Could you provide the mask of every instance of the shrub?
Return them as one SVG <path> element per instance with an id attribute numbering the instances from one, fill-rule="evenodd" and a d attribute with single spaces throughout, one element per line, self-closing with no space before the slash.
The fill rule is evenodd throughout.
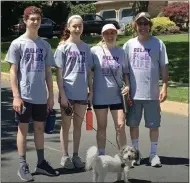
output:
<path id="1" fill-rule="evenodd" d="M 189 2 L 174 2 L 176 3 L 172 3 L 168 5 L 168 6 L 163 9 L 163 13 L 165 17 L 166 16 L 170 18 L 170 20 L 174 21 L 178 26 L 183 27 L 181 26 L 185 23 L 187 25 L 189 21 Z"/>
<path id="2" fill-rule="evenodd" d="M 152 19 L 153 24 L 152 31 L 152 35 L 166 34 L 171 33 L 175 33 L 179 32 L 179 29 L 173 21 L 172 21 L 167 17 L 157 17 Z"/>
<path id="3" fill-rule="evenodd" d="M 128 24 L 126 25 L 125 26 L 124 35 L 129 36 L 133 36 L 133 35 L 135 32 L 132 27 L 132 24 Z"/>

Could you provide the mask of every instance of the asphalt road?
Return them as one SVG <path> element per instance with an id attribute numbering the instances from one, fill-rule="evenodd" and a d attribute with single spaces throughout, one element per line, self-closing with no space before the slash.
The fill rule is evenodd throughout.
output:
<path id="1" fill-rule="evenodd" d="M 142 165 L 130 170 L 129 177 L 130 182 L 146 183 L 147 182 L 188 182 L 189 163 L 188 142 L 188 118 L 183 116 L 166 113 L 162 112 L 162 121 L 160 131 L 160 137 L 158 150 L 163 166 L 160 168 L 154 168 L 147 165 L 150 148 L 149 134 L 148 130 L 144 127 L 144 122 L 143 119 L 140 128 L 140 149 L 144 159 Z M 22 182 L 17 175 L 17 171 L 19 163 L 16 146 L 16 134 L 17 128 L 13 120 L 14 116 L 12 110 L 12 94 L 8 83 L 2 81 L 1 84 L 1 155 L 1 182 Z M 92 180 L 91 172 L 79 171 L 80 170 L 67 171 L 61 168 L 60 161 L 62 154 L 60 150 L 59 136 L 60 122 L 60 112 L 58 104 L 56 103 L 55 108 L 58 114 L 54 134 L 49 135 L 45 134 L 45 156 L 50 161 L 52 166 L 57 169 L 61 174 L 57 177 L 50 177 L 42 175 L 34 175 L 35 182 L 91 182 Z M 96 131 L 86 131 L 84 122 L 83 127 L 80 149 L 79 153 L 83 160 L 84 160 L 87 149 L 91 146 L 96 144 Z M 33 141 L 33 135 L 32 124 L 30 124 L 30 128 L 28 136 L 27 155 L 27 160 L 30 166 L 31 173 L 33 172 L 36 165 L 36 153 Z M 108 121 L 107 138 L 115 144 L 115 134 L 113 122 L 109 113 Z M 113 155 L 117 153 L 117 149 L 107 141 L 106 154 Z M 114 182 L 116 179 L 116 174 L 109 173 L 105 180 L 107 182 Z M 72 153 L 72 127 L 70 131 L 69 151 Z M 129 136 L 129 129 L 126 127 L 127 136 L 129 144 L 131 144 Z M 96 123 L 95 116 L 94 117 L 94 124 Z M 57 102 L 56 98 L 54 102 Z"/>

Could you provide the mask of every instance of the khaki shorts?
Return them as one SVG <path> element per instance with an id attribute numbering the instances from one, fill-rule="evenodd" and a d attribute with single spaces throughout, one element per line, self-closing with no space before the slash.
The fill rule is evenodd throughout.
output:
<path id="1" fill-rule="evenodd" d="M 145 127 L 150 128 L 156 128 L 160 127 L 161 117 L 160 101 L 158 100 L 135 100 L 134 99 L 133 104 L 129 109 L 129 111 L 127 115 L 126 125 L 130 127 L 138 127 L 140 124 L 142 118 L 143 110 L 144 112 Z"/>

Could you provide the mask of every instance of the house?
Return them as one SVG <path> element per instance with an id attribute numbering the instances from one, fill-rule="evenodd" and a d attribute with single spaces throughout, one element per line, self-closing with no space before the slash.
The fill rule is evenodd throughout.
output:
<path id="1" fill-rule="evenodd" d="M 119 23 L 123 21 L 125 24 L 130 22 L 132 20 L 133 16 L 132 6 L 134 1 L 122 1 L 118 0 L 116 1 L 99 1 L 94 3 L 96 6 L 96 13 L 102 16 L 102 17 L 106 19 L 110 19 L 118 21 Z M 168 1 L 150 1 L 149 4 L 148 11 L 151 16 L 152 17 L 156 17 L 159 13 L 163 7 L 165 7 L 168 3 Z"/>

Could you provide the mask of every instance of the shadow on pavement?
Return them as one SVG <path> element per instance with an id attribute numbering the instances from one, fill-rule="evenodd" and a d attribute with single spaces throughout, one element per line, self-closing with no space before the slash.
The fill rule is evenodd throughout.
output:
<path id="1" fill-rule="evenodd" d="M 129 179 L 127 180 L 131 183 L 151 183 L 151 181 L 138 179 Z M 114 181 L 116 182 L 112 182 L 115 183 L 124 183 L 124 181 Z"/>
<path id="2" fill-rule="evenodd" d="M 5 152 L 9 152 L 14 151 L 17 149 L 16 146 L 16 140 L 17 126 L 15 122 L 14 124 L 14 113 L 12 107 L 12 93 L 10 89 L 8 88 L 1 88 L 1 153 L 4 154 Z"/>
<path id="3" fill-rule="evenodd" d="M 58 177 L 60 175 L 69 174 L 73 174 L 85 172 L 85 169 L 76 169 L 78 168 L 70 170 L 63 168 L 58 168 L 54 170 L 59 172 L 59 173 Z M 33 177 L 35 175 L 42 175 L 38 173 L 33 172 L 35 173 L 32 173 Z"/>
<path id="4" fill-rule="evenodd" d="M 189 164 L 189 160 L 188 158 L 176 157 L 171 157 L 159 156 L 160 158 L 160 162 L 161 160 L 162 165 L 183 165 L 188 166 Z M 150 166 L 149 159 L 150 158 L 144 158 L 141 163 L 146 165 Z"/>

